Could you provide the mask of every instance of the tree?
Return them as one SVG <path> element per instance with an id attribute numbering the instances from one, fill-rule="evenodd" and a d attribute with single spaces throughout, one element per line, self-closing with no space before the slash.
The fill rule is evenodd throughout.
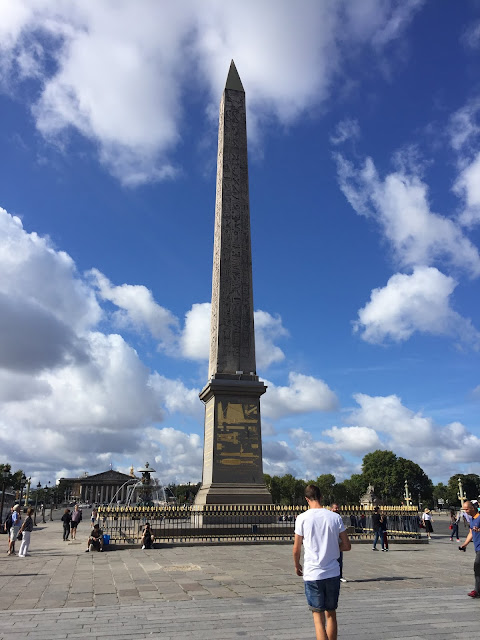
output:
<path id="1" fill-rule="evenodd" d="M 380 497 L 383 502 L 389 504 L 400 504 L 403 500 L 405 479 L 408 481 L 409 490 L 414 501 L 419 495 L 423 503 L 432 503 L 433 484 L 421 467 L 412 461 L 401 457 L 397 458 L 393 452 L 378 450 L 364 456 L 362 468 L 364 478 L 370 484 L 374 486 L 375 494 Z"/>
<path id="2" fill-rule="evenodd" d="M 344 480 L 343 484 L 345 488 L 346 492 L 346 496 L 345 501 L 348 504 L 359 504 L 361 496 L 364 494 L 367 488 L 368 482 L 363 474 L 354 474 L 348 479 Z"/>
<path id="3" fill-rule="evenodd" d="M 322 498 L 322 504 L 327 505 L 331 504 L 335 499 L 335 493 L 334 489 L 336 480 L 334 474 L 323 474 L 317 477 L 315 484 L 319 487 Z"/>
<path id="4" fill-rule="evenodd" d="M 480 494 L 480 477 L 476 474 L 457 474 L 449 478 L 447 489 L 447 495 L 449 504 L 453 506 L 459 505 L 458 490 L 459 492 L 458 479 L 461 479 L 463 491 L 463 494 L 469 499 L 476 499 Z"/>

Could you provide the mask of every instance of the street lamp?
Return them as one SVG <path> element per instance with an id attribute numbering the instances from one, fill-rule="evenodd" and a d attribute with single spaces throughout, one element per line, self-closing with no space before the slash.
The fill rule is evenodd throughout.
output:
<path id="1" fill-rule="evenodd" d="M 3 521 L 3 513 L 5 494 L 5 489 L 8 478 L 9 480 L 10 473 L 4 469 L 2 473 L 2 496 L 0 512 L 0 525 Z"/>
<path id="2" fill-rule="evenodd" d="M 36 527 L 36 521 L 38 502 L 38 495 L 41 488 L 41 484 L 39 481 L 36 488 L 35 504 L 34 519 L 34 524 Z"/>
<path id="3" fill-rule="evenodd" d="M 407 507 L 410 507 L 412 502 L 411 497 L 409 492 L 408 483 L 406 479 L 405 480 L 404 485 L 405 489 L 404 493 L 404 497 L 406 504 Z"/>
<path id="4" fill-rule="evenodd" d="M 458 486 L 459 488 L 457 496 L 461 503 L 461 507 L 462 507 L 467 498 L 466 495 L 464 495 L 463 491 L 463 487 L 462 482 L 460 476 L 458 479 Z"/>
<path id="5" fill-rule="evenodd" d="M 20 498 L 19 502 L 20 508 L 21 510 L 22 499 L 23 495 L 23 491 L 27 481 L 27 479 L 24 473 L 23 472 L 20 482 Z"/>
<path id="6" fill-rule="evenodd" d="M 27 480 L 26 484 L 26 488 L 25 505 L 26 509 L 28 509 L 28 503 L 29 495 L 30 491 L 31 477 L 28 477 Z"/>

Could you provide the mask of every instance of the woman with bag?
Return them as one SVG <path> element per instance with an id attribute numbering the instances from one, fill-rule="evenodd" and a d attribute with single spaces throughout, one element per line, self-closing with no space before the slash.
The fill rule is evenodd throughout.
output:
<path id="1" fill-rule="evenodd" d="M 433 529 L 432 525 L 433 521 L 430 511 L 427 507 L 426 509 L 425 507 L 423 515 L 422 513 L 422 518 L 425 528 L 427 536 L 427 537 L 430 541 L 431 538 L 431 533 L 433 533 Z"/>
<path id="2" fill-rule="evenodd" d="M 19 532 L 18 537 L 22 542 L 19 550 L 18 557 L 24 558 L 27 556 L 27 552 L 29 548 L 31 531 L 33 531 L 33 521 L 32 516 L 34 509 L 29 507 L 27 511 L 27 516 L 22 525 Z"/>

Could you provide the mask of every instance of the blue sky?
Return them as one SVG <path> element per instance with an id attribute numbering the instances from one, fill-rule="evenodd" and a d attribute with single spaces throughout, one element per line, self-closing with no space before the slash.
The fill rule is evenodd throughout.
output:
<path id="1" fill-rule="evenodd" d="M 203 408 L 197 394 L 206 383 L 213 238 L 218 105 L 232 57 L 246 89 L 250 164 L 249 170 L 258 374 L 270 387 L 262 400 L 264 471 L 311 478 L 330 471 L 340 480 L 358 471 L 363 454 L 385 447 L 420 464 L 434 481 L 445 481 L 455 472 L 477 472 L 480 455 L 479 295 L 480 149 L 480 5 L 472 0 L 461 4 L 386 0 L 303 2 L 181 3 L 84 2 L 4 0 L 0 7 L 0 454 L 38 482 L 113 467 L 125 471 L 149 461 L 164 482 L 201 479 Z"/>

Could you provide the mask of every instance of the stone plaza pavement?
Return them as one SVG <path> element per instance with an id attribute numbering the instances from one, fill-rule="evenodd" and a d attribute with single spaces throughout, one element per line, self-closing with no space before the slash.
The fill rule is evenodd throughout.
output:
<path id="1" fill-rule="evenodd" d="M 6 535 L 0 536 L 5 552 L 0 555 L 0 640 L 26 639 L 45 640 L 83 638 L 94 640 L 192 639 L 227 640 L 235 638 L 284 639 L 313 639 L 314 635 L 312 619 L 303 594 L 303 581 L 294 574 L 291 545 L 280 544 L 162 547 L 153 550 L 129 549 L 110 550 L 103 553 L 84 553 L 89 527 L 85 521 L 80 524 L 77 543 L 63 543 L 61 522 L 42 523 L 32 534 L 31 555 L 24 559 L 6 555 L 7 544 Z M 473 587 L 473 550 L 471 544 L 466 553 L 458 552 L 456 542 L 450 543 L 445 525 L 436 527 L 434 539 L 429 545 L 404 545 L 391 543 L 389 552 L 372 551 L 370 545 L 358 544 L 344 558 L 347 583 L 342 585 L 339 609 L 339 637 L 359 640 L 422 639 L 442 640 L 476 631 L 480 614 L 480 600 L 473 600 L 466 595 Z"/>

